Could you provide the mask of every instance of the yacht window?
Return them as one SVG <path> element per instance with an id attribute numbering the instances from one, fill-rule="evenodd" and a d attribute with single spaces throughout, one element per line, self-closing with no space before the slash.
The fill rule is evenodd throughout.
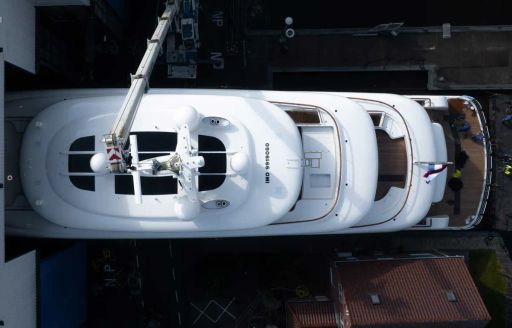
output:
<path id="1" fill-rule="evenodd" d="M 199 169 L 199 173 L 220 173 L 222 174 L 226 172 L 226 157 L 225 153 L 201 153 L 199 154 L 204 157 L 205 165 Z"/>
<path id="2" fill-rule="evenodd" d="M 373 122 L 373 125 L 376 127 L 380 127 L 383 114 L 381 113 L 370 113 L 370 116 Z"/>
<path id="3" fill-rule="evenodd" d="M 173 132 L 133 132 L 129 135 L 137 135 L 137 140 L 138 148 L 139 152 L 166 151 L 170 152 L 175 150 L 177 143 L 177 133 Z M 129 139 L 125 145 L 125 149 L 129 149 Z"/>
<path id="4" fill-rule="evenodd" d="M 141 193 L 144 195 L 156 195 L 177 194 L 178 187 L 178 183 L 176 178 L 171 177 L 141 177 Z M 115 193 L 120 194 L 133 195 L 134 193 L 132 175 L 115 175 Z"/>
<path id="5" fill-rule="evenodd" d="M 95 147 L 95 140 L 94 136 L 89 136 L 85 137 L 82 137 L 75 140 L 70 146 L 69 150 L 72 151 L 93 151 Z"/>
<path id="6" fill-rule="evenodd" d="M 95 191 L 95 181 L 94 176 L 74 176 L 70 175 L 69 178 L 72 184 L 77 188 L 84 190 L 91 191 Z"/>
<path id="7" fill-rule="evenodd" d="M 198 140 L 198 147 L 199 151 L 224 151 L 226 150 L 224 145 L 220 139 L 211 136 L 199 135 Z"/>
<path id="8" fill-rule="evenodd" d="M 166 155 L 168 155 L 168 153 L 148 153 L 142 153 L 139 149 L 139 161 L 143 161 L 144 160 L 161 156 Z"/>
<path id="9" fill-rule="evenodd" d="M 211 136 L 199 135 L 198 140 L 198 153 L 205 158 L 205 166 L 198 171 L 209 175 L 200 175 L 198 179 L 198 191 L 204 191 L 216 189 L 224 183 L 227 164 L 225 150 L 225 146 L 220 139 Z M 68 169 L 70 182 L 79 189 L 91 191 L 95 191 L 95 178 L 89 164 L 95 150 L 95 136 L 77 138 L 70 146 L 70 151 L 85 152 L 91 152 L 91 154 L 68 154 Z M 177 142 L 177 132 L 133 132 L 137 136 L 139 155 L 139 159 L 143 160 L 165 155 L 175 150 Z M 153 195 L 176 194 L 178 189 L 178 181 L 171 177 L 141 177 L 141 191 L 143 195 Z M 134 194 L 132 179 L 131 175 L 115 175 L 115 193 L 130 195 Z M 73 173 L 89 173 L 92 175 L 73 175 Z M 124 148 L 129 149 L 129 140 Z"/>
<path id="10" fill-rule="evenodd" d="M 199 135 L 198 140 L 198 147 L 200 155 L 205 159 L 205 165 L 199 169 L 199 173 L 216 173 L 220 175 L 199 175 L 198 182 L 198 190 L 201 191 L 213 190 L 219 187 L 224 183 L 227 163 L 225 154 L 226 148 L 220 139 L 211 136 Z M 206 151 L 223 152 L 221 153 L 201 153 Z"/>
<path id="11" fill-rule="evenodd" d="M 199 169 L 199 173 L 215 174 L 219 175 L 200 175 L 198 179 L 198 190 L 201 191 L 213 190 L 219 187 L 224 183 L 227 164 L 225 150 L 225 146 L 220 139 L 210 136 L 198 135 L 198 147 L 199 155 L 203 156 L 205 160 L 205 165 Z M 175 150 L 177 142 L 177 134 L 173 132 L 134 132 L 130 134 L 137 135 L 138 148 L 140 160 L 166 155 L 161 152 L 171 152 Z M 153 195 L 176 194 L 178 190 L 178 184 L 177 180 L 171 177 L 141 177 L 141 193 L 144 195 Z M 132 178 L 128 175 L 116 175 L 115 180 L 115 194 L 121 194 L 134 195 Z M 129 149 L 129 143 L 125 148 Z"/>
<path id="12" fill-rule="evenodd" d="M 198 191 L 204 191 L 213 190 L 219 187 L 224 183 L 225 179 L 225 175 L 206 175 L 201 176 L 201 174 L 198 179 Z"/>
<path id="13" fill-rule="evenodd" d="M 93 154 L 70 154 L 68 157 L 68 172 L 70 173 L 69 177 L 70 181 L 76 188 L 89 191 L 95 191 L 95 181 L 94 176 L 73 175 L 72 173 L 92 173 L 89 162 Z M 69 151 L 76 152 L 94 152 L 95 148 L 95 136 L 87 136 L 76 139 L 72 142 L 69 148 Z"/>
<path id="14" fill-rule="evenodd" d="M 90 159 L 91 159 L 93 155 L 91 154 L 72 154 L 68 156 L 68 172 L 73 173 L 87 173 L 85 172 L 91 173 L 93 172 L 90 166 Z"/>

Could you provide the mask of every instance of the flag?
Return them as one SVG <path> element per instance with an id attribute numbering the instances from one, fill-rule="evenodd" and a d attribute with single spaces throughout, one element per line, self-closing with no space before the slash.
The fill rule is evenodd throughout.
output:
<path id="1" fill-rule="evenodd" d="M 440 173 L 446 169 L 448 165 L 446 164 L 445 164 L 428 163 L 428 170 L 423 176 L 427 184 L 428 184 L 437 177 Z"/>

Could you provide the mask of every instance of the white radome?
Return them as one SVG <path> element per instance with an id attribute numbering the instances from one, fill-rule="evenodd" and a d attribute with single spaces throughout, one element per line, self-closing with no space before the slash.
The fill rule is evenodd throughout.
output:
<path id="1" fill-rule="evenodd" d="M 91 157 L 90 162 L 90 166 L 93 171 L 94 172 L 100 174 L 106 174 L 108 171 L 108 167 L 107 158 L 105 153 L 97 153 Z"/>
<path id="2" fill-rule="evenodd" d="M 250 163 L 250 162 L 249 158 L 246 153 L 241 152 L 237 152 L 239 153 L 234 154 L 230 162 L 231 167 L 235 172 L 240 174 L 244 173 L 248 170 Z"/>
<path id="3" fill-rule="evenodd" d="M 195 108 L 191 106 L 182 106 L 176 109 L 175 120 L 176 128 L 179 129 L 186 124 L 191 132 L 195 131 L 198 127 L 201 119 L 199 114 Z"/>
<path id="4" fill-rule="evenodd" d="M 199 214 L 200 210 L 200 205 L 198 201 L 194 202 L 189 200 L 187 196 L 183 196 L 178 198 L 174 205 L 176 216 L 178 218 L 186 221 L 194 219 Z"/>

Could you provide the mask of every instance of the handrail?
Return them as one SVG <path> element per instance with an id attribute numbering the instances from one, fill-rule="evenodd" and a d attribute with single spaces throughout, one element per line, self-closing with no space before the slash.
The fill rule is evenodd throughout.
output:
<path id="1" fill-rule="evenodd" d="M 459 98 L 468 101 L 471 105 L 471 109 L 475 111 L 480 125 L 480 131 L 483 135 L 484 157 L 485 155 L 484 168 L 484 175 L 483 188 L 479 203 L 478 209 L 475 215 L 471 216 L 471 220 L 466 220 L 466 225 L 458 228 L 466 230 L 471 229 L 477 225 L 482 221 L 487 205 L 490 194 L 493 167 L 492 154 L 492 149 L 490 139 L 490 134 L 487 121 L 481 105 L 475 98 L 468 96 L 460 96 Z"/>
<path id="2" fill-rule="evenodd" d="M 462 226 L 447 227 L 446 230 L 468 230 L 473 228 L 479 224 L 482 220 L 485 212 L 490 194 L 493 166 L 489 127 L 481 105 L 476 99 L 470 96 L 447 96 L 447 99 L 462 99 L 468 103 L 471 110 L 475 111 L 480 127 L 480 132 L 483 136 L 484 156 L 485 157 L 483 178 L 482 191 L 476 213 L 467 218 L 465 222 L 466 224 Z M 414 230 L 431 229 L 431 227 L 423 224 L 419 224 L 412 227 Z"/>

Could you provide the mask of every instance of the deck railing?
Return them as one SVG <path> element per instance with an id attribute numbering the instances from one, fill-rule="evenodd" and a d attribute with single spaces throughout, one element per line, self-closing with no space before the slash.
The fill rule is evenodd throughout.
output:
<path id="1" fill-rule="evenodd" d="M 461 99 L 467 102 L 470 108 L 476 112 L 480 127 L 480 132 L 483 136 L 484 163 L 483 180 L 482 191 L 476 213 L 465 219 L 465 225 L 461 226 L 447 227 L 448 230 L 465 230 L 472 229 L 482 221 L 487 205 L 490 194 L 490 192 L 492 181 L 493 168 L 492 153 L 490 134 L 488 124 L 480 103 L 475 98 L 468 96 L 450 96 L 449 98 L 454 98 Z M 434 229 L 431 224 L 429 225 L 424 219 L 418 224 L 412 227 L 415 230 L 430 229 Z"/>
<path id="2" fill-rule="evenodd" d="M 479 121 L 481 133 L 483 134 L 483 138 L 484 154 L 485 158 L 484 163 L 484 172 L 482 192 L 476 214 L 465 220 L 467 225 L 456 228 L 462 229 L 471 229 L 480 223 L 483 218 L 488 202 L 492 181 L 493 164 L 492 157 L 492 151 L 489 128 L 486 118 L 481 105 L 477 100 L 469 96 L 462 96 L 461 98 L 467 101 L 475 112 Z"/>

